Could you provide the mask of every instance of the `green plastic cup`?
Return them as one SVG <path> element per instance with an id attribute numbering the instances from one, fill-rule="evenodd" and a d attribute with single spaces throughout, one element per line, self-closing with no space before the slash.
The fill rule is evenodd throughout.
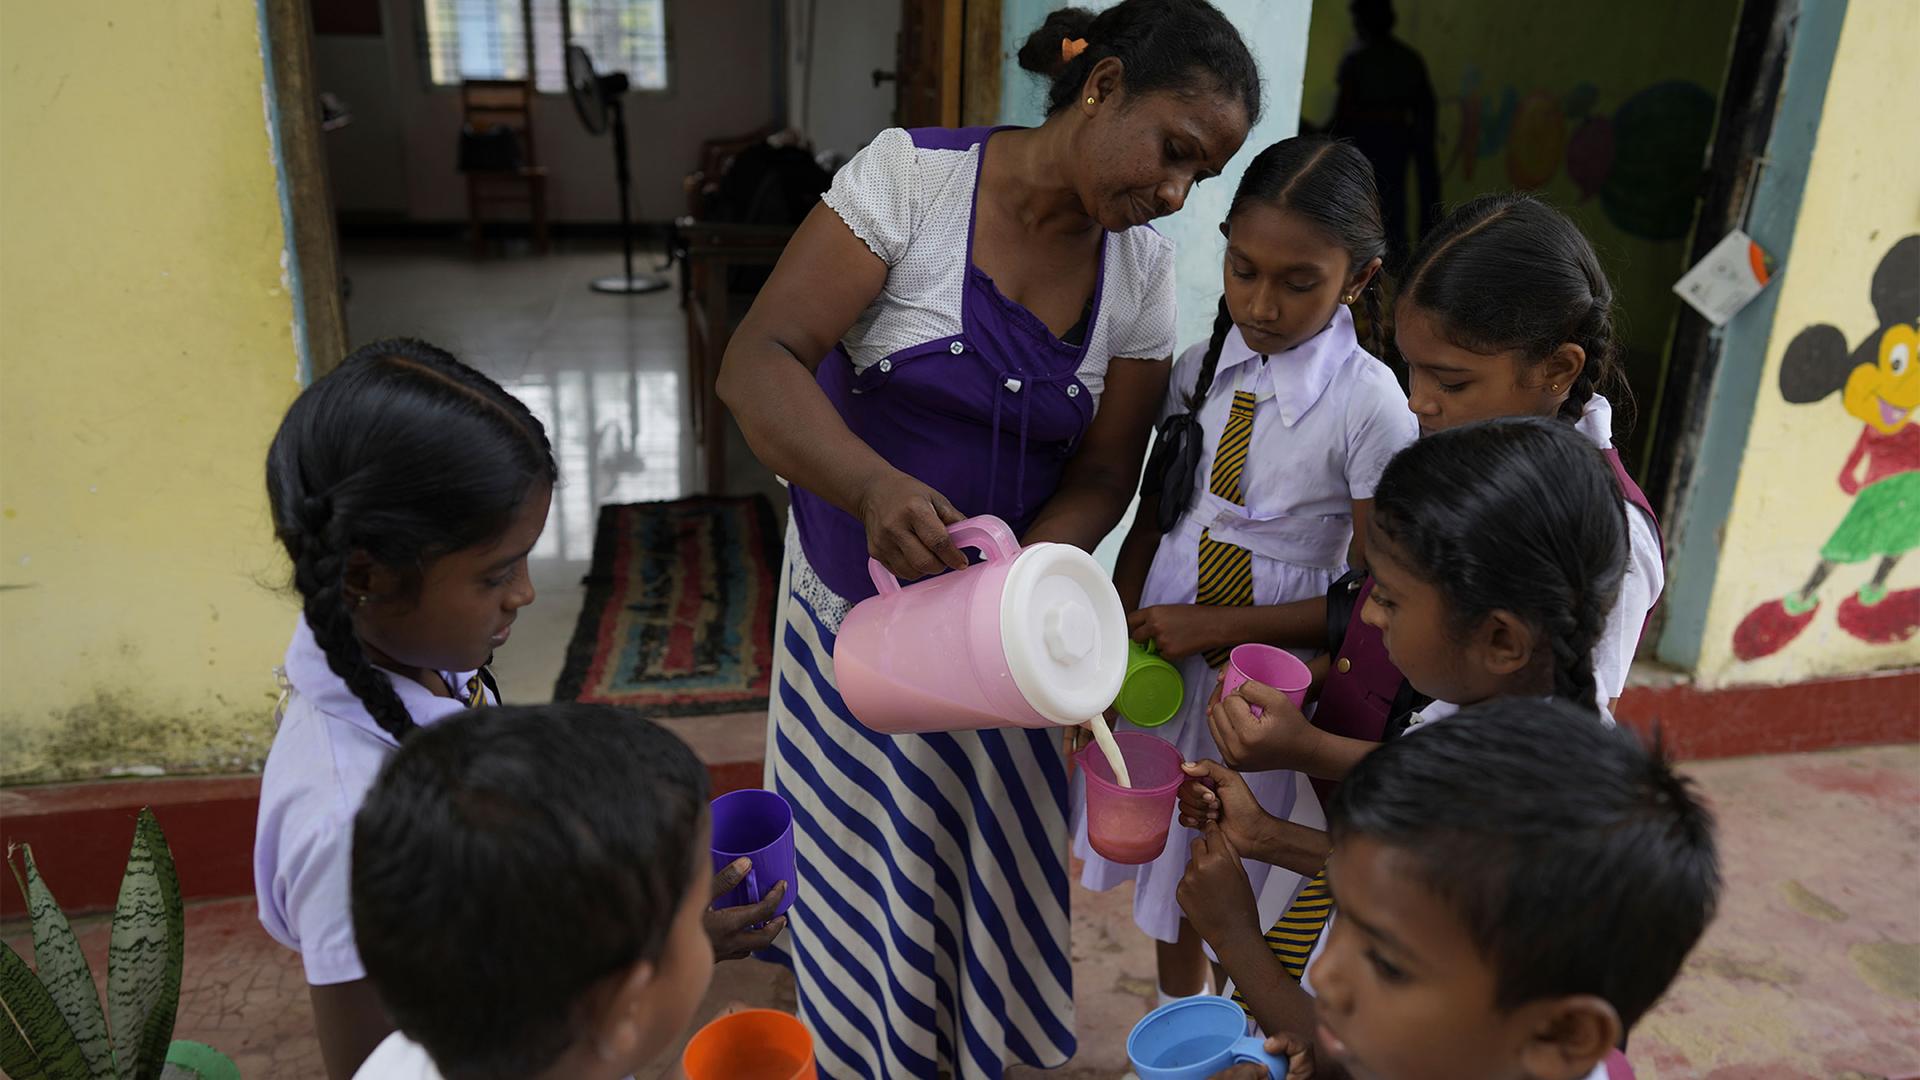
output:
<path id="1" fill-rule="evenodd" d="M 1127 668 L 1120 694 L 1114 704 L 1119 713 L 1135 726 L 1148 728 L 1163 725 L 1177 714 L 1184 697 L 1184 682 L 1177 667 L 1159 656 L 1154 642 L 1131 641 L 1129 645 Z"/>

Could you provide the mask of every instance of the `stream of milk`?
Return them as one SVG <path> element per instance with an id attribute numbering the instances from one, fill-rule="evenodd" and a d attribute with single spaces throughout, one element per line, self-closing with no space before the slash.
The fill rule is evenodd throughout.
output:
<path id="1" fill-rule="evenodd" d="M 1132 788 L 1130 775 L 1118 745 L 1104 716 L 1097 715 L 1087 722 L 1095 742 L 1109 763 L 1112 772 L 1119 785 L 1124 788 Z"/>

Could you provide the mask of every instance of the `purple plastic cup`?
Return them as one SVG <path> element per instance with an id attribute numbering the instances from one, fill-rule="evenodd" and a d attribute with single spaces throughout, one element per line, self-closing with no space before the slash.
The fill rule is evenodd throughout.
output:
<path id="1" fill-rule="evenodd" d="M 797 895 L 792 809 L 777 793 L 762 789 L 744 789 L 720 796 L 710 803 L 712 827 L 711 854 L 715 874 L 743 856 L 751 859 L 752 867 L 739 885 L 714 900 L 713 908 L 717 910 L 756 904 L 782 880 L 788 884 L 774 915 L 786 913 Z"/>
<path id="2" fill-rule="evenodd" d="M 1286 650 L 1263 644 L 1243 644 L 1232 649 L 1224 673 L 1222 697 L 1230 696 L 1248 681 L 1258 682 L 1278 690 L 1291 700 L 1296 708 L 1303 707 L 1306 691 L 1311 686 L 1312 675 L 1306 664 Z M 1248 704 L 1254 716 L 1263 715 L 1264 709 Z"/>

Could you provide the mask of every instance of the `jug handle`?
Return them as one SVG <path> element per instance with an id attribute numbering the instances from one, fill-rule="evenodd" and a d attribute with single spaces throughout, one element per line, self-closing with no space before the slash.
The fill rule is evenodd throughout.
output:
<path id="1" fill-rule="evenodd" d="M 1230 1049 L 1235 1062 L 1266 1065 L 1273 1080 L 1283 1080 L 1287 1076 L 1290 1062 L 1287 1058 L 1266 1053 L 1264 1047 L 1264 1040 L 1256 1036 L 1249 1036 L 1236 1041 Z"/>
<path id="2" fill-rule="evenodd" d="M 957 522 L 947 527 L 950 536 L 958 547 L 978 549 L 985 560 L 1006 559 L 1019 554 L 1022 548 L 1009 526 L 995 515 L 980 515 Z M 878 560 L 869 559 L 870 576 L 881 596 L 901 591 L 901 586 L 897 578 Z"/>

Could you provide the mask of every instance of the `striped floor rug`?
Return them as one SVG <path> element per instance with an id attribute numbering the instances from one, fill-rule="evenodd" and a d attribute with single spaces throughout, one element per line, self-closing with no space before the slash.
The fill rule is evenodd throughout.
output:
<path id="1" fill-rule="evenodd" d="M 600 512 L 585 602 L 555 692 L 555 699 L 629 706 L 653 716 L 681 716 L 757 710 L 767 706 L 772 662 L 772 631 L 781 547 L 771 507 L 764 496 L 698 497 L 669 502 L 604 506 Z"/>

